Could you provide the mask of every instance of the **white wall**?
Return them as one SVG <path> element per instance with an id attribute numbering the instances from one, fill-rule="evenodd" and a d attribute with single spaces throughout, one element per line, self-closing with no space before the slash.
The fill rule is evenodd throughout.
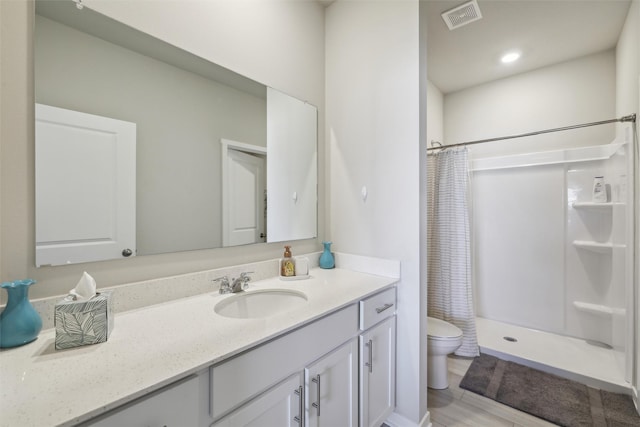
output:
<path id="1" fill-rule="evenodd" d="M 449 94 L 444 98 L 444 125 L 445 143 L 453 143 L 525 133 L 534 131 L 615 118 L 615 51 L 604 52 L 580 58 Z M 504 155 L 526 152 L 600 144 L 610 142 L 615 137 L 615 125 L 606 125 L 570 131 L 569 140 L 565 131 L 532 137 L 493 142 L 474 146 L 472 154 L 478 157 Z"/>
<path id="2" fill-rule="evenodd" d="M 443 142 L 444 136 L 444 119 L 443 115 L 444 111 L 444 97 L 441 91 L 430 81 L 428 81 L 427 94 L 427 143 L 428 147 L 432 147 L 431 142 L 434 141 Z"/>
<path id="3" fill-rule="evenodd" d="M 639 100 L 638 93 L 639 89 L 640 63 L 640 0 L 634 0 L 632 3 L 616 48 L 616 115 L 621 116 L 639 112 Z"/>
<path id="4" fill-rule="evenodd" d="M 0 56 L 2 85 L 0 126 L 1 174 L 2 191 L 0 197 L 0 281 L 31 277 L 39 282 L 29 291 L 32 298 L 64 294 L 74 286 L 84 270 L 92 274 L 100 287 L 254 261 L 280 257 L 281 243 L 138 257 L 134 259 L 35 269 L 34 198 L 34 115 L 32 30 L 34 21 L 33 3 L 26 0 L 0 2 L 0 24 L 2 35 Z M 316 105 L 319 110 L 319 142 L 324 141 L 324 8 L 315 2 L 286 2 L 274 0 L 165 2 L 161 1 L 113 1 L 87 0 L 86 5 L 99 9 L 112 17 L 258 81 Z M 298 254 L 318 250 L 320 246 L 315 239 L 293 242 L 293 248 Z M 324 156 L 319 146 L 319 206 L 324 206 Z M 319 211 L 319 234 L 324 235 L 324 211 Z"/>
<path id="5" fill-rule="evenodd" d="M 329 214 L 331 221 L 328 237 L 334 242 L 333 249 L 341 252 L 401 260 L 402 278 L 398 288 L 397 363 L 397 415 L 415 425 L 421 422 L 426 413 L 426 304 L 424 288 L 420 281 L 420 161 L 425 153 L 421 150 L 419 130 L 421 121 L 419 103 L 420 86 L 419 65 L 419 5 L 417 1 L 337 1 L 328 7 L 326 17 L 326 91 L 328 152 Z M 361 192 L 364 186 L 369 194 L 364 201 Z"/>
<path id="6" fill-rule="evenodd" d="M 473 173 L 472 179 L 474 282 L 475 304 L 478 316 L 527 327 L 562 333 L 564 328 L 564 186 L 564 164 L 536 167 L 478 171 Z"/>

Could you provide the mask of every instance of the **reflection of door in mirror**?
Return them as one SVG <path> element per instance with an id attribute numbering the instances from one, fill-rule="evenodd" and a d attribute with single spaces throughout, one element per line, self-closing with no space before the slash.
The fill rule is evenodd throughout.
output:
<path id="1" fill-rule="evenodd" d="M 40 104 L 36 104 L 36 265 L 59 265 L 132 256 L 136 253 L 135 200 L 136 176 L 136 124 L 95 115 Z"/>
<path id="2" fill-rule="evenodd" d="M 222 147 L 223 174 L 222 179 L 223 191 L 222 203 L 223 213 L 223 246 L 225 247 L 264 242 L 266 237 L 265 228 L 265 199 L 264 195 L 266 190 L 266 152 L 264 148 L 222 139 L 221 143 Z"/>

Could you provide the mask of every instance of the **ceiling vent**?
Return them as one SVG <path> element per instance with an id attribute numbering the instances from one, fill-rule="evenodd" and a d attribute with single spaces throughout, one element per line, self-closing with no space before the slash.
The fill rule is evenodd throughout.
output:
<path id="1" fill-rule="evenodd" d="M 442 13 L 441 15 L 450 31 L 483 18 L 476 0 L 472 0 L 468 2 Z"/>

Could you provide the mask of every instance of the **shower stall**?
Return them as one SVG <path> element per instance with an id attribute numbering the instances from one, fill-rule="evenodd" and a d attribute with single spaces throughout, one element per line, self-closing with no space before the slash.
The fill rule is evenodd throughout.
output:
<path id="1" fill-rule="evenodd" d="M 633 285 L 633 194 L 636 148 L 633 123 L 622 123 L 617 139 L 594 145 L 471 160 L 474 291 L 478 336 L 481 351 L 534 366 L 602 388 L 628 392 L 632 371 L 634 290 Z M 595 177 L 604 177 L 607 202 L 593 202 L 592 191 Z M 569 141 L 573 133 L 569 131 L 562 136 Z"/>

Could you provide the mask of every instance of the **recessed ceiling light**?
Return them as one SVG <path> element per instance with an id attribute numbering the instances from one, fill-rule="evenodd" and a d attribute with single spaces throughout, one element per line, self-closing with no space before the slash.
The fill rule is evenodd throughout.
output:
<path id="1" fill-rule="evenodd" d="M 501 62 L 506 64 L 507 63 L 511 63 L 516 61 L 520 58 L 521 54 L 518 52 L 510 52 L 508 53 L 507 53 L 501 57 Z"/>

